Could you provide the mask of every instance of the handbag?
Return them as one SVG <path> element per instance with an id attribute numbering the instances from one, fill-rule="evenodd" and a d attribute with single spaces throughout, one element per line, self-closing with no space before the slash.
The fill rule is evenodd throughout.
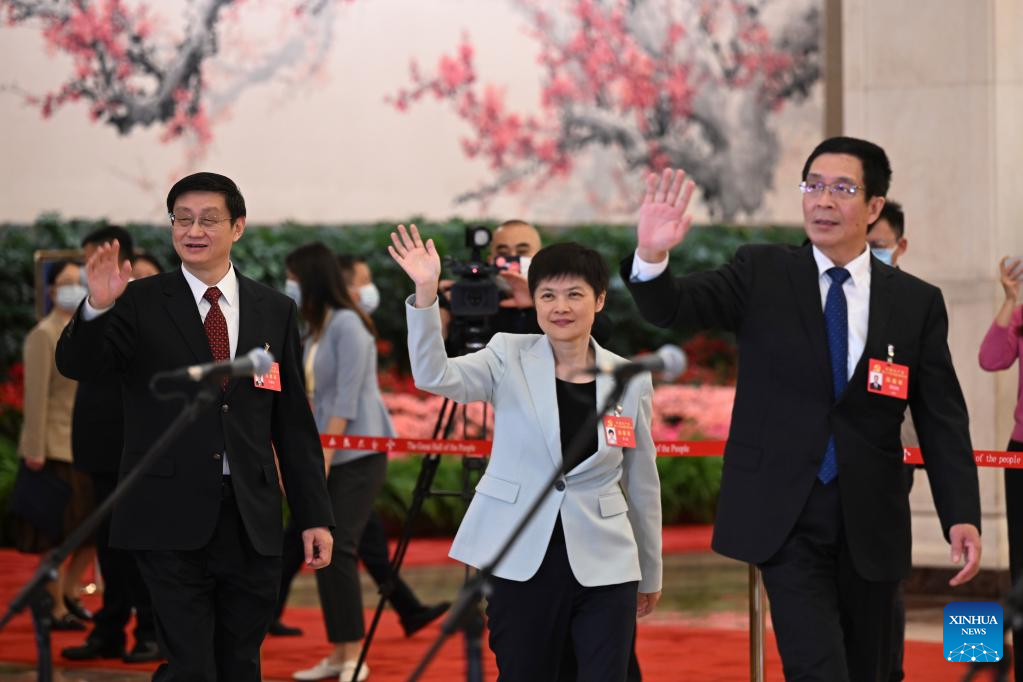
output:
<path id="1" fill-rule="evenodd" d="M 16 516 L 28 522 L 55 541 L 63 536 L 65 511 L 71 495 L 71 486 L 47 467 L 37 471 L 30 470 L 22 459 L 18 469 L 11 497 L 10 511 Z"/>

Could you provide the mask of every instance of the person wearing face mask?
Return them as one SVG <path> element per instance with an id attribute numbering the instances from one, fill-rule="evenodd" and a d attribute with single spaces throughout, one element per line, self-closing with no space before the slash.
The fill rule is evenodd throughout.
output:
<path id="1" fill-rule="evenodd" d="M 885 264 L 897 268 L 899 259 L 908 251 L 908 241 L 905 237 L 905 219 L 903 207 L 896 201 L 888 199 L 882 208 L 878 218 L 868 227 L 867 242 L 873 256 Z M 892 654 L 889 682 L 897 682 L 906 678 L 903 665 L 905 638 L 905 618 L 904 581 L 899 581 L 895 597 L 895 619 L 893 629 Z M 911 414 L 907 414 L 901 430 L 901 441 L 904 447 L 917 447 L 919 443 Z M 914 483 L 914 472 L 918 465 L 906 464 L 904 468 L 907 490 L 911 490 Z"/>
<path id="2" fill-rule="evenodd" d="M 15 546 L 22 552 L 43 554 L 59 546 L 67 536 L 93 509 L 93 496 L 89 478 L 72 467 L 71 418 L 77 383 L 59 373 L 55 367 L 54 352 L 62 330 L 88 292 L 80 282 L 80 265 L 71 261 L 62 261 L 51 265 L 46 277 L 47 289 L 52 306 L 49 312 L 28 334 L 23 345 L 24 371 L 24 419 L 17 449 L 25 471 L 19 471 L 19 476 L 31 477 L 33 472 L 41 472 L 64 481 L 71 490 L 65 507 L 61 532 L 55 536 L 24 518 L 15 518 Z M 53 630 L 85 630 L 83 619 L 92 616 L 79 605 L 77 591 L 80 579 L 95 557 L 95 548 L 90 540 L 75 550 L 48 587 L 53 599 Z"/>
<path id="3" fill-rule="evenodd" d="M 380 293 L 372 279 L 372 274 L 368 264 L 363 257 L 344 254 L 339 254 L 337 259 L 343 275 L 351 297 L 367 315 L 372 315 L 380 305 Z"/>
<path id="4" fill-rule="evenodd" d="M 144 583 L 133 552 L 110 546 L 110 516 L 99 524 L 96 535 L 96 548 L 100 571 L 104 580 L 101 609 L 95 613 L 93 628 L 82 645 L 65 647 L 61 652 L 62 657 L 71 660 L 121 659 L 129 663 L 149 662 L 161 659 L 157 638 L 150 595 Z M 90 476 L 97 505 L 101 504 L 116 489 L 124 440 L 123 410 L 113 408 L 122 405 L 122 391 L 119 376 L 109 375 L 79 382 L 72 418 L 72 446 L 74 467 Z M 144 268 L 140 256 L 134 253 L 133 240 L 129 232 L 120 226 L 109 225 L 86 234 L 81 243 L 87 261 L 103 245 L 118 240 L 122 262 L 132 261 L 133 280 L 162 271 L 156 262 Z M 125 629 L 135 613 L 134 644 L 130 652 L 125 649 Z"/>
<path id="5" fill-rule="evenodd" d="M 357 555 L 376 584 L 382 589 L 391 578 L 391 567 L 386 534 L 383 521 L 377 512 L 371 509 L 357 547 Z M 449 601 L 425 606 L 400 576 L 394 576 L 389 602 L 397 613 L 406 636 L 410 637 L 444 613 L 450 606 Z M 275 636 L 298 636 L 303 634 L 301 629 L 285 624 L 281 619 L 293 580 L 301 568 L 302 559 L 300 538 L 290 525 L 285 534 L 282 576 L 275 619 L 268 633 Z M 340 254 L 337 261 L 350 297 L 368 317 L 378 307 L 379 293 L 372 281 L 372 276 L 366 261 L 360 257 Z M 285 291 L 301 309 L 301 289 L 297 281 L 289 278 L 285 283 Z"/>
<path id="6" fill-rule="evenodd" d="M 318 241 L 295 249 L 285 258 L 290 294 L 297 299 L 299 312 L 305 324 L 303 363 L 306 390 L 319 433 L 388 437 L 396 435 L 377 383 L 376 329 L 369 317 L 350 297 L 334 253 Z M 387 453 L 370 450 L 323 449 L 328 491 L 337 526 L 334 531 L 334 561 L 315 575 L 329 642 L 334 646 L 330 654 L 312 667 L 292 674 L 296 680 L 313 680 L 336 676 L 347 681 L 352 678 L 365 630 L 356 550 L 375 498 L 386 477 Z M 363 665 L 357 679 L 367 679 L 369 668 Z"/>
<path id="7" fill-rule="evenodd" d="M 894 267 L 898 267 L 897 263 L 900 257 L 906 253 L 908 246 L 908 241 L 905 236 L 905 220 L 903 208 L 898 202 L 889 199 L 883 207 L 877 220 L 868 227 L 867 240 L 873 256 L 885 264 Z"/>

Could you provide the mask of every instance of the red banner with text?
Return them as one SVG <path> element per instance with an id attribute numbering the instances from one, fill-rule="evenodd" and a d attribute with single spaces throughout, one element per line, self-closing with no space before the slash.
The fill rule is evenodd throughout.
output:
<path id="1" fill-rule="evenodd" d="M 365 450 L 398 454 L 411 454 L 426 453 L 481 457 L 490 455 L 491 440 L 415 439 L 321 434 L 321 443 L 327 448 L 349 450 Z M 725 441 L 659 441 L 655 443 L 658 457 L 697 457 L 720 456 L 724 455 Z M 983 467 L 1008 468 L 1023 468 L 1023 453 L 1002 451 L 978 450 L 973 452 L 976 464 Z M 920 448 L 904 448 L 904 462 L 908 464 L 924 464 Z"/>

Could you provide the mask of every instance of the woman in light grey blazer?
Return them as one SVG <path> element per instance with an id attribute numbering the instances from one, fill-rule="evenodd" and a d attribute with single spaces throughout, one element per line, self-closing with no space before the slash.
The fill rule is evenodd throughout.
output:
<path id="1" fill-rule="evenodd" d="M 659 599 L 662 579 L 660 492 L 650 428 L 652 385 L 648 374 L 633 382 L 606 422 L 595 428 L 584 459 L 561 477 L 552 493 L 542 487 L 562 465 L 563 454 L 578 429 L 611 391 L 611 379 L 601 375 L 595 380 L 581 371 L 588 367 L 624 361 L 596 344 L 590 334 L 595 314 L 603 307 L 609 277 L 607 267 L 597 252 L 576 243 L 555 244 L 536 253 L 527 275 L 542 335 L 496 334 L 483 350 L 457 358 L 447 358 L 441 337 L 437 293 L 441 265 L 432 239 L 424 244 L 415 225 L 392 234 L 391 255 L 414 281 L 417 293 L 406 302 L 412 370 L 418 387 L 460 402 L 487 401 L 494 405 L 495 425 L 491 458 L 451 548 L 450 556 L 478 568 L 490 562 L 537 495 L 546 494 L 545 503 L 496 569 L 487 608 L 491 648 L 496 655 L 501 682 L 557 680 L 565 644 L 574 647 L 580 680 L 618 682 L 624 681 L 636 616 L 648 615 Z M 616 445 L 607 442 L 608 425 L 616 429 Z"/>
<path id="2" fill-rule="evenodd" d="M 381 395 L 377 378 L 376 334 L 372 320 L 352 301 L 333 251 L 320 242 L 301 246 L 287 255 L 288 287 L 307 326 L 303 360 L 307 389 L 318 429 L 321 433 L 391 437 L 395 433 Z M 307 681 L 331 676 L 350 681 L 362 644 L 364 621 L 356 550 L 377 494 L 386 479 L 386 453 L 367 450 L 333 450 L 324 448 L 325 465 L 328 469 L 327 482 L 335 520 L 333 561 L 315 574 L 329 641 L 336 646 L 330 655 L 309 669 L 296 672 L 293 678 Z M 368 666 L 361 666 L 358 681 L 368 678 Z"/>

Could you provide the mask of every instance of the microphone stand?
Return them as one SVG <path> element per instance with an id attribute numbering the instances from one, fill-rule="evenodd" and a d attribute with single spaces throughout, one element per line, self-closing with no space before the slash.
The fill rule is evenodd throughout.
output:
<path id="1" fill-rule="evenodd" d="M 0 620 L 0 632 L 11 619 L 27 607 L 31 609 L 37 652 L 37 682 L 52 682 L 53 668 L 50 634 L 51 630 L 53 600 L 46 588 L 46 584 L 57 577 L 59 567 L 70 554 L 85 540 L 94 533 L 99 524 L 134 485 L 137 481 L 180 434 L 186 426 L 198 417 L 202 410 L 215 403 L 220 397 L 220 386 L 216 383 L 202 382 L 193 398 L 152 445 L 131 471 L 121 478 L 111 495 L 84 520 L 65 540 L 60 546 L 43 559 L 33 575 L 9 603 L 7 611 Z"/>
<path id="2" fill-rule="evenodd" d="M 467 682 L 483 682 L 482 650 L 483 616 L 481 609 L 481 599 L 490 593 L 490 578 L 495 568 L 511 549 L 544 502 L 548 494 L 565 474 L 575 468 L 585 455 L 584 449 L 604 414 L 621 399 L 630 380 L 637 375 L 646 371 L 631 365 L 625 365 L 612 372 L 613 384 L 612 389 L 603 405 L 587 419 L 573 437 L 567 453 L 563 453 L 562 466 L 555 471 L 531 504 L 493 559 L 478 570 L 476 575 L 462 587 L 441 627 L 441 631 L 409 677 L 407 682 L 417 682 L 447 639 L 459 630 L 463 630 L 467 658 L 466 677 Z"/>

